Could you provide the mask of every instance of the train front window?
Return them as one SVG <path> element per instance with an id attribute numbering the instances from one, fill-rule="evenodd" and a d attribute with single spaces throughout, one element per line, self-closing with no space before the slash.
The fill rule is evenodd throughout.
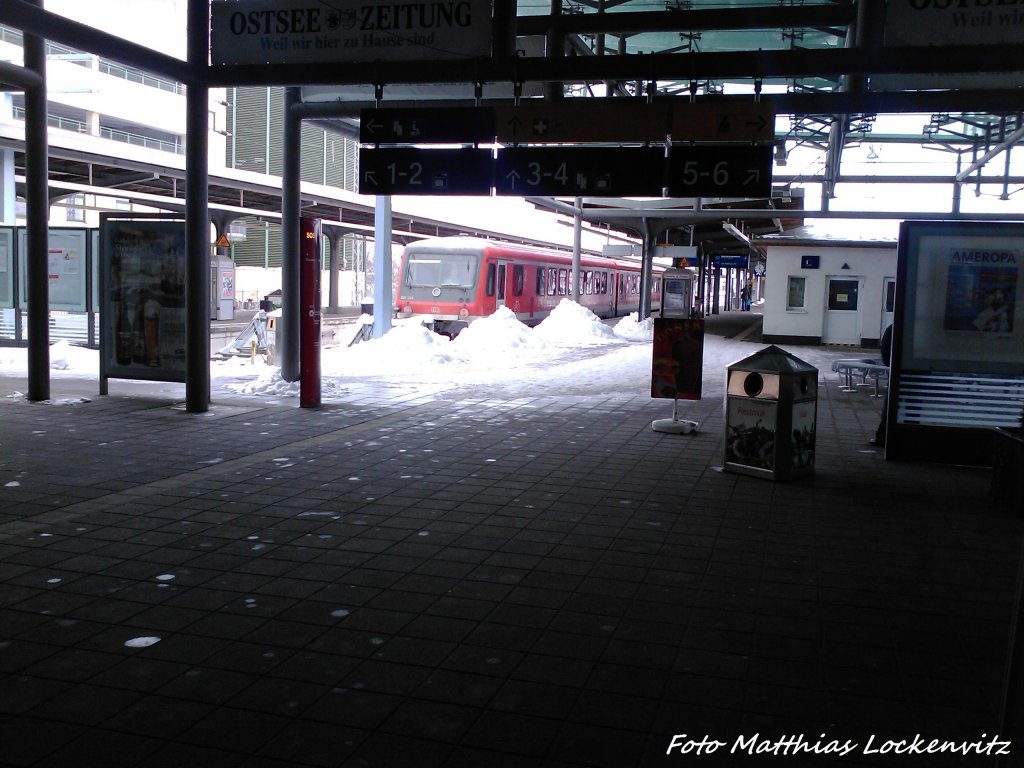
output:
<path id="1" fill-rule="evenodd" d="M 468 254 L 447 254 L 442 257 L 424 254 L 411 256 L 407 263 L 405 283 L 410 287 L 447 287 L 470 288 L 474 285 L 475 280 L 477 256 Z"/>

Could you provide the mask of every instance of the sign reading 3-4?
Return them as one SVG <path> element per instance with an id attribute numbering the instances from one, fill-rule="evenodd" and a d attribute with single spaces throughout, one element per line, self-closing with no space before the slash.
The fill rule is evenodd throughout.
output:
<path id="1" fill-rule="evenodd" d="M 341 0 L 324 3 L 313 0 L 214 0 L 211 4 L 211 60 L 213 64 L 265 64 L 424 60 L 489 56 L 492 31 L 490 0 L 423 0 L 399 3 Z"/>
<path id="2" fill-rule="evenodd" d="M 495 172 L 495 194 L 500 195 L 586 195 L 620 197 L 635 196 L 661 196 L 664 184 L 664 149 L 660 147 L 622 147 L 611 149 L 600 147 L 511 147 L 498 150 Z"/>

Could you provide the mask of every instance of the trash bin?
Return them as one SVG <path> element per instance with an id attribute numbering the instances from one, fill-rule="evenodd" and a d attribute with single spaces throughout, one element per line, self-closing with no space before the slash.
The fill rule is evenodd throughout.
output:
<path id="1" fill-rule="evenodd" d="M 818 369 L 773 345 L 731 365 L 727 369 L 725 470 L 776 480 L 783 480 L 811 474 L 814 463 Z"/>

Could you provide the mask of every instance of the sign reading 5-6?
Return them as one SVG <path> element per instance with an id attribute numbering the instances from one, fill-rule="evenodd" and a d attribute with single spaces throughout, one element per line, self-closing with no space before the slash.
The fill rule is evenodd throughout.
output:
<path id="1" fill-rule="evenodd" d="M 668 196 L 677 197 L 734 197 L 769 196 L 771 191 L 772 146 L 756 146 L 707 145 L 691 147 L 673 147 L 669 160 Z"/>

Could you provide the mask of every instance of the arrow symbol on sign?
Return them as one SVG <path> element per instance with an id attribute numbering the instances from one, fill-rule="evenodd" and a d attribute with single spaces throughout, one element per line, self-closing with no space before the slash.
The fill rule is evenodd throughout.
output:
<path id="1" fill-rule="evenodd" d="M 510 187 L 514 191 L 516 184 L 516 180 L 520 179 L 520 174 L 514 170 L 507 174 L 506 178 L 511 180 Z"/>
<path id="2" fill-rule="evenodd" d="M 508 121 L 513 136 L 517 136 L 521 125 L 523 121 L 518 117 L 514 117 Z"/>
<path id="3" fill-rule="evenodd" d="M 371 119 L 366 126 L 368 133 L 372 134 L 376 132 L 377 129 L 383 127 L 383 124 Z"/>
<path id="4" fill-rule="evenodd" d="M 755 182 L 759 181 L 760 173 L 758 170 L 748 170 L 748 174 L 744 182 L 744 186 L 748 185 Z"/>
<path id="5" fill-rule="evenodd" d="M 374 186 L 378 186 L 376 181 L 375 172 L 371 171 L 366 171 L 364 174 L 364 182 L 369 185 Z"/>
<path id="6" fill-rule="evenodd" d="M 768 122 L 763 115 L 759 115 L 757 121 L 747 121 L 745 125 L 755 126 L 757 131 L 760 132 L 764 130 L 768 126 Z"/>

